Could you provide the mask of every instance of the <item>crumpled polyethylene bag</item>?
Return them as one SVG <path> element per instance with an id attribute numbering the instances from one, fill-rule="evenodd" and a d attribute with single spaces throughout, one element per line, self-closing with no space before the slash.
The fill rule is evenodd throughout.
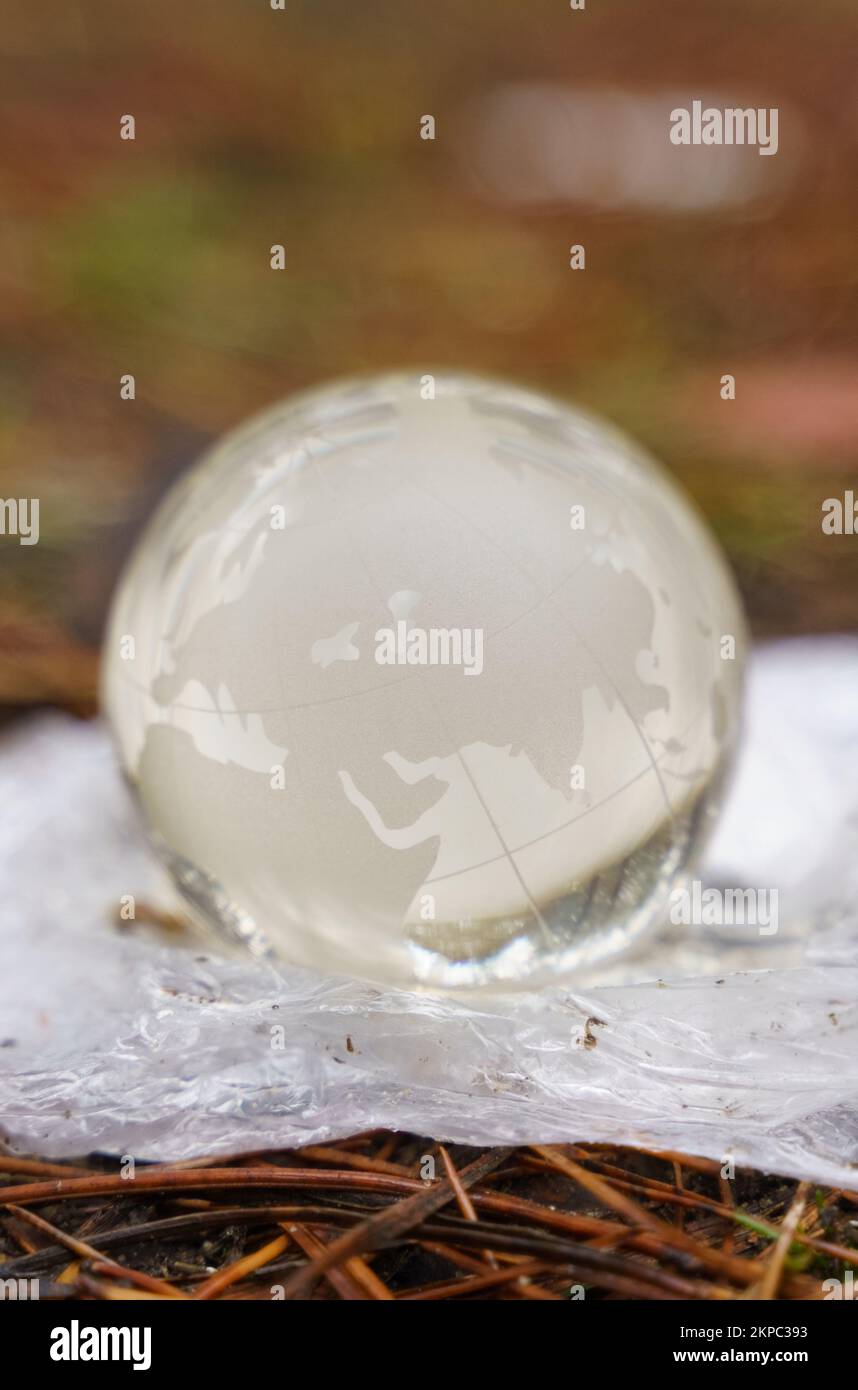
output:
<path id="1" fill-rule="evenodd" d="M 751 664 L 743 751 L 728 805 L 701 875 L 704 882 L 779 888 L 779 931 L 773 935 L 674 927 L 639 955 L 604 969 L 598 977 L 535 994 L 463 999 L 405 992 L 242 959 L 220 958 L 210 944 L 189 936 L 172 945 L 144 926 L 118 928 L 113 920 L 122 895 L 166 903 L 167 885 L 141 834 L 102 727 L 48 714 L 26 722 L 0 741 L 0 1134 L 12 1149 L 62 1157 L 98 1150 L 159 1160 L 316 1143 L 382 1125 L 475 1145 L 524 1142 L 610 1141 L 681 1150 L 846 1187 L 858 1186 L 858 640 L 844 637 L 784 643 L 756 652 Z"/>

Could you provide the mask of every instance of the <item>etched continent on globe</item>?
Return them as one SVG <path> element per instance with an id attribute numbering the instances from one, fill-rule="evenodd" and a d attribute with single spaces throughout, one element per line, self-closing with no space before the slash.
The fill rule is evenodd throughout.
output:
<path id="1" fill-rule="evenodd" d="M 742 620 L 732 582 L 704 525 L 664 472 L 604 423 L 525 390 L 469 377 L 402 375 L 347 382 L 294 397 L 230 435 L 177 484 L 148 526 L 119 587 L 106 640 L 104 696 L 123 760 L 158 848 L 187 902 L 206 924 L 300 965 L 408 985 L 496 987 L 543 983 L 617 954 L 664 918 L 669 893 L 692 859 L 717 809 L 735 738 L 743 651 Z"/>

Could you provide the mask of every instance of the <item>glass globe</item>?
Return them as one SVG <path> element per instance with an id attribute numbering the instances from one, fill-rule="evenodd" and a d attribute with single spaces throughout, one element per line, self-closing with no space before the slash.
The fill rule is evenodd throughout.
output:
<path id="1" fill-rule="evenodd" d="M 698 515 L 662 470 L 605 423 L 527 390 L 463 376 L 396 375 L 341 383 L 291 398 L 224 438 L 171 491 L 146 530 L 118 587 L 106 640 L 103 691 L 124 769 L 136 790 L 155 844 L 193 915 L 226 938 L 305 966 L 413 987 L 508 987 L 545 984 L 616 955 L 664 920 L 669 898 L 713 823 L 736 734 L 744 637 L 737 595 L 720 555 Z"/>

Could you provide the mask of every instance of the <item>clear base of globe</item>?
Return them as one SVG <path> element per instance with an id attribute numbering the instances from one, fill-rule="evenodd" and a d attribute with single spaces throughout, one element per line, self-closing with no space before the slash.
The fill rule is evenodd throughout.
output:
<path id="1" fill-rule="evenodd" d="M 720 810 L 722 777 L 718 777 L 672 818 L 624 857 L 607 865 L 583 881 L 570 884 L 568 891 L 518 916 L 439 924 L 422 924 L 409 930 L 415 978 L 428 986 L 442 989 L 461 988 L 541 986 L 583 973 L 636 947 L 667 921 L 671 895 L 696 860 Z"/>
<path id="2" fill-rule="evenodd" d="M 168 495 L 140 542 L 117 593 L 105 644 L 104 697 L 122 761 L 158 850 L 195 917 L 226 939 L 301 966 L 410 987 L 461 989 L 537 986 L 590 968 L 630 948 L 666 915 L 670 896 L 709 830 L 736 738 L 744 641 L 742 617 L 732 581 L 704 524 L 667 475 L 624 437 L 578 410 L 509 385 L 441 374 L 348 382 L 298 396 L 227 437 Z"/>

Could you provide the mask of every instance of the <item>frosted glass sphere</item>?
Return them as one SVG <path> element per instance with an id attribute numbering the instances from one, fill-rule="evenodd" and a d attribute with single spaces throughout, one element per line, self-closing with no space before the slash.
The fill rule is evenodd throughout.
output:
<path id="1" fill-rule="evenodd" d="M 713 822 L 735 738 L 744 640 L 740 607 L 726 567 L 698 514 L 661 469 L 605 423 L 529 391 L 470 377 L 414 374 L 349 381 L 295 396 L 230 434 L 174 487 L 148 526 L 118 588 L 106 640 L 104 698 L 126 773 L 136 790 L 155 844 L 193 915 L 223 936 L 296 964 L 408 986 L 506 988 L 554 981 L 626 950 L 666 917 L 669 898 Z"/>

